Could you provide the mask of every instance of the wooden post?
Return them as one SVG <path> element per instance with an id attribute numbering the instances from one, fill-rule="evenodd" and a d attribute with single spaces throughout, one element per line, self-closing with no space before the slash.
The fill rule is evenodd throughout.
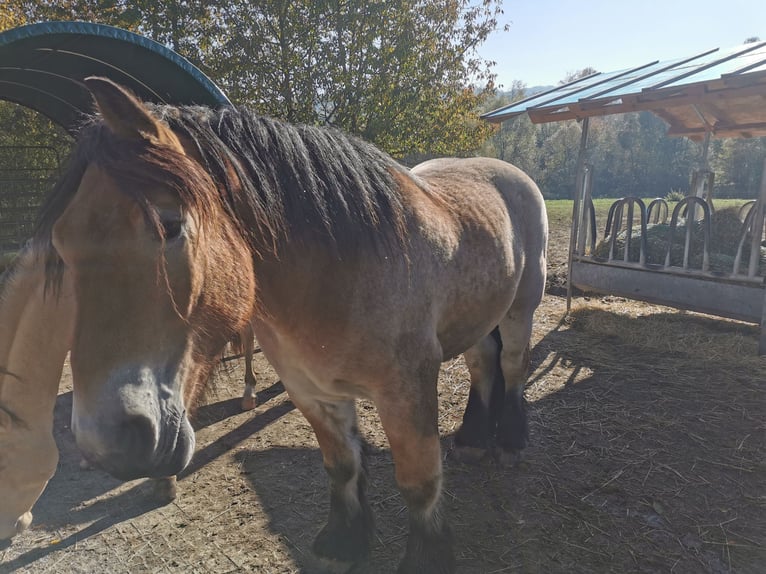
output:
<path id="1" fill-rule="evenodd" d="M 570 236 L 570 240 L 567 271 L 567 301 L 566 308 L 568 313 L 570 313 L 572 292 L 571 271 L 575 251 L 578 243 L 579 227 L 583 219 L 586 185 L 585 162 L 589 125 L 589 117 L 585 117 L 582 121 L 580 147 L 577 162 L 577 168 L 576 185 L 573 208 L 572 225 Z"/>

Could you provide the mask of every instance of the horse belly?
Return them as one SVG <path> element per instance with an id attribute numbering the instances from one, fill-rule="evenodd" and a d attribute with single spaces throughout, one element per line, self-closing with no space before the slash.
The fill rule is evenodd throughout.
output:
<path id="1" fill-rule="evenodd" d="M 508 311 L 513 301 L 514 286 L 510 281 L 505 288 L 494 290 L 490 293 L 474 293 L 472 298 L 468 297 L 458 303 L 446 306 L 438 326 L 438 338 L 442 347 L 444 361 L 455 357 L 474 345 L 493 330 L 499 323 Z"/>
<path id="2" fill-rule="evenodd" d="M 298 342 L 291 337 L 279 332 L 263 321 L 254 321 L 254 332 L 263 353 L 274 369 L 290 395 L 319 400 L 340 400 L 358 398 L 370 398 L 366 387 L 355 382 L 357 378 L 354 374 L 363 371 L 362 365 L 356 367 L 349 363 L 347 355 L 338 353 L 334 346 L 328 344 L 319 337 Z"/>

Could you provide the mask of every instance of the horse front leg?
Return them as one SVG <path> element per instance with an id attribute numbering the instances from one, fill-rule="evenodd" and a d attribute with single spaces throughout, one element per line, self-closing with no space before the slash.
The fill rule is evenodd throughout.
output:
<path id="1" fill-rule="evenodd" d="M 366 473 L 360 436 L 358 431 L 355 401 L 326 402 L 293 397 L 293 401 L 311 425 L 317 437 L 323 457 L 324 465 L 330 480 L 330 509 L 327 522 L 314 540 L 313 551 L 318 557 L 328 562 L 327 566 L 341 569 L 365 560 L 370 554 L 374 531 L 373 514 L 366 495 Z"/>
<path id="2" fill-rule="evenodd" d="M 438 410 L 436 384 L 440 363 L 438 359 L 426 360 L 398 385 L 392 385 L 387 391 L 378 394 L 375 401 L 390 445 L 395 465 L 395 474 L 398 487 L 408 507 L 410 530 L 405 554 L 399 566 L 398 574 L 450 574 L 456 571 L 451 532 L 440 508 L 442 477 L 441 452 L 438 429 Z"/>

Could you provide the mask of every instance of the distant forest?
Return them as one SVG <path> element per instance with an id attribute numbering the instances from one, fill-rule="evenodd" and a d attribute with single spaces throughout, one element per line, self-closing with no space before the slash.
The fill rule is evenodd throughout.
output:
<path id="1" fill-rule="evenodd" d="M 621 197 L 631 195 L 641 197 L 664 197 L 673 192 L 688 195 L 692 171 L 701 167 L 702 145 L 684 138 L 670 138 L 666 136 L 667 124 L 649 111 L 592 118 L 590 122 L 588 162 L 593 165 L 593 197 Z M 580 143 L 581 126 L 574 120 L 557 123 L 535 125 L 525 115 L 504 122 L 488 139 L 478 152 L 483 155 L 501 158 L 522 168 L 536 181 L 547 198 L 571 198 L 575 179 L 575 166 Z M 709 167 L 715 173 L 714 198 L 754 198 L 758 193 L 766 150 L 766 138 L 745 139 L 713 139 L 710 144 Z M 525 97 L 526 91 L 522 84 L 515 84 L 514 89 L 487 102 L 486 110 L 495 109 Z"/>

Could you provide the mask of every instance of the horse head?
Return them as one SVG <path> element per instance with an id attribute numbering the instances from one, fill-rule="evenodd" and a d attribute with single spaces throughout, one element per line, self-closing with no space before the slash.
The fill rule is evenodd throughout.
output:
<path id="1" fill-rule="evenodd" d="M 246 243 L 228 220 L 224 198 L 189 146 L 133 95 L 106 79 L 90 78 L 85 81 L 93 95 L 102 120 L 91 128 L 91 143 L 80 142 L 76 153 L 81 159 L 79 177 L 49 225 L 51 243 L 72 278 L 77 309 L 71 356 L 74 390 L 72 429 L 85 458 L 120 479 L 176 475 L 190 462 L 196 440 L 188 416 L 197 395 L 206 382 L 223 347 L 250 320 L 255 296 L 252 262 Z"/>

